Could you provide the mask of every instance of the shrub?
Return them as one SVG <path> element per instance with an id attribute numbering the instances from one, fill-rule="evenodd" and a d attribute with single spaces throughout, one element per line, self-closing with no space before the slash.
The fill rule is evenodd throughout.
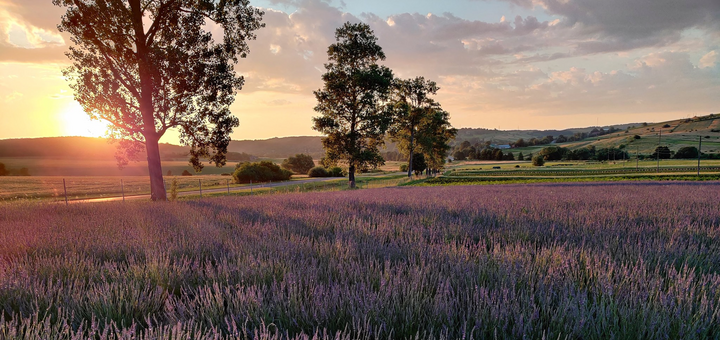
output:
<path id="1" fill-rule="evenodd" d="M 0 163 L 0 176 L 4 176 L 8 175 L 8 171 L 6 169 L 4 164 L 2 163 Z"/>
<path id="2" fill-rule="evenodd" d="M 289 170 L 284 169 L 270 161 L 260 161 L 262 162 L 248 163 L 241 163 L 234 173 L 233 177 L 236 183 L 264 182 L 269 181 L 282 181 L 289 180 L 292 174 Z"/>
<path id="3" fill-rule="evenodd" d="M 535 166 L 543 166 L 545 163 L 544 157 L 540 155 L 537 155 L 532 158 L 532 164 Z"/>
<path id="4" fill-rule="evenodd" d="M 329 177 L 329 173 L 328 172 L 325 168 L 321 166 L 317 166 L 309 170 L 308 175 L 310 177 Z"/>
<path id="5" fill-rule="evenodd" d="M 344 177 L 345 175 L 345 173 L 342 168 L 335 166 L 337 167 L 332 167 L 328 169 L 328 172 L 330 177 Z"/>
<path id="6" fill-rule="evenodd" d="M 670 159 L 672 155 L 672 154 L 668 147 L 666 146 L 657 146 L 655 150 L 652 155 L 652 158 L 657 159 L 658 157 L 661 159 Z"/>
<path id="7" fill-rule="evenodd" d="M 641 139 L 641 136 L 638 135 L 634 135 L 633 138 L 636 139 Z"/>
<path id="8" fill-rule="evenodd" d="M 191 174 L 188 170 L 184 170 L 181 175 L 184 176 L 192 176 L 192 172 Z"/>
<path id="9" fill-rule="evenodd" d="M 564 148 L 555 146 L 552 146 L 544 148 L 536 154 L 539 156 L 543 156 L 544 160 L 560 160 L 565 157 L 566 153 L 567 155 L 568 150 Z"/>
<path id="10" fill-rule="evenodd" d="M 321 166 L 318 166 L 311 169 L 308 173 L 308 177 L 343 177 L 346 175 L 342 168 L 336 166 L 331 168 L 327 169 Z"/>
<path id="11" fill-rule="evenodd" d="M 286 169 L 290 170 L 298 174 L 302 174 L 306 173 L 315 166 L 314 162 L 311 156 L 304 154 L 295 154 L 297 155 L 288 158 L 282 162 L 282 167 Z"/>
<path id="12" fill-rule="evenodd" d="M 693 159 L 698 157 L 698 150 L 696 147 L 692 146 L 687 146 L 679 149 L 674 156 L 674 158 L 679 159 Z"/>
<path id="13" fill-rule="evenodd" d="M 178 182 L 176 178 L 173 178 L 171 183 L 170 192 L 170 200 L 172 201 L 176 201 L 178 196 L 179 183 Z"/>
<path id="14" fill-rule="evenodd" d="M 167 177 L 172 176 L 172 171 L 170 170 L 168 170 L 166 174 Z"/>
<path id="15" fill-rule="evenodd" d="M 406 164 L 401 164 L 399 168 L 400 171 L 403 172 L 407 172 L 408 170 L 408 165 Z"/>

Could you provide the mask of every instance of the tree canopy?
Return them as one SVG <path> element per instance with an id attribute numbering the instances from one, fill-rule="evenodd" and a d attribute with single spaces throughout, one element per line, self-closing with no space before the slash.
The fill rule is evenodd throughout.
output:
<path id="1" fill-rule="evenodd" d="M 286 169 L 290 170 L 297 174 L 307 174 L 309 170 L 316 166 L 312 157 L 306 154 L 296 154 L 295 156 L 291 156 L 283 161 L 281 166 Z"/>
<path id="2" fill-rule="evenodd" d="M 340 161 L 348 164 L 350 186 L 355 188 L 355 170 L 382 165 L 384 161 L 380 154 L 379 147 L 383 145 L 385 133 L 391 122 L 392 114 L 385 109 L 384 104 L 387 99 L 393 77 L 392 70 L 376 63 L 386 58 L 381 48 L 377 43 L 377 39 L 368 25 L 363 23 L 353 24 L 348 22 L 336 30 L 335 36 L 336 42 L 328 47 L 328 62 L 325 66 L 326 72 L 322 77 L 325 86 L 314 93 L 318 103 L 314 110 L 321 115 L 313 118 L 314 129 L 326 135 L 322 140 L 326 154 L 323 164 L 329 164 Z"/>
<path id="3" fill-rule="evenodd" d="M 251 6 L 246 0 L 53 0 L 53 4 L 68 8 L 59 26 L 60 30 L 69 33 L 74 44 L 67 55 L 74 63 L 64 71 L 75 93 L 75 98 L 92 119 L 102 119 L 110 122 L 109 137 L 120 141 L 119 165 L 135 159 L 144 146 L 147 153 L 153 199 L 166 200 L 157 141 L 171 128 L 177 129 L 182 144 L 191 146 L 190 161 L 197 172 L 202 168 L 200 157 L 206 157 L 218 166 L 224 165 L 231 131 L 240 124 L 229 110 L 236 92 L 242 88 L 245 79 L 235 73 L 234 64 L 250 52 L 246 40 L 255 39 L 255 31 L 260 28 L 263 12 Z M 216 42 L 210 28 L 218 28 L 223 36 Z"/>
<path id="4" fill-rule="evenodd" d="M 449 116 L 431 96 L 436 94 L 439 89 L 434 81 L 426 80 L 423 76 L 406 80 L 396 79 L 393 85 L 393 98 L 390 105 L 394 115 L 394 121 L 389 131 L 391 139 L 397 143 L 398 148 L 408 156 L 408 177 L 414 172 L 414 159 L 416 151 L 420 150 L 424 156 L 423 161 L 427 160 L 431 168 L 439 168 L 443 165 L 446 154 L 450 147 L 448 143 L 456 134 L 456 130 L 451 127 L 449 121 Z"/>

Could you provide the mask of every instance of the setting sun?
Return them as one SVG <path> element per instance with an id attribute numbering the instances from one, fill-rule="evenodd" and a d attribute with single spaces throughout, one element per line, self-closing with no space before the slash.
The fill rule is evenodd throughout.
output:
<path id="1" fill-rule="evenodd" d="M 107 122 L 100 120 L 93 120 L 84 112 L 82 107 L 75 101 L 68 103 L 64 110 L 60 112 L 60 120 L 62 124 L 61 130 L 63 135 L 70 136 L 101 137 L 105 135 L 107 130 Z"/>

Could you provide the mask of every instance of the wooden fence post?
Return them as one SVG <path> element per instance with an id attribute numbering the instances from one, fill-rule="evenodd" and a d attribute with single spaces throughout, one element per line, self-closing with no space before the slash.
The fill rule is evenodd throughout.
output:
<path id="1" fill-rule="evenodd" d="M 64 178 L 63 179 L 63 183 L 65 199 L 66 207 L 69 204 L 68 201 L 67 191 L 66 186 L 66 182 Z"/>

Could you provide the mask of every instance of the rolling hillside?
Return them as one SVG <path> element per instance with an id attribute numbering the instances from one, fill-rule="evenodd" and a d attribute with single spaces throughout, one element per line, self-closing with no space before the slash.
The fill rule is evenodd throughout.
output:
<path id="1" fill-rule="evenodd" d="M 668 146 L 670 150 L 675 151 L 685 146 L 698 146 L 699 138 L 702 138 L 702 153 L 720 153 L 720 115 L 712 115 L 657 123 L 634 124 L 621 131 L 606 135 L 586 139 L 582 141 L 558 144 L 558 145 L 572 149 L 593 145 L 597 148 L 619 147 L 624 145 L 632 156 L 637 153 L 646 154 L 652 154 L 658 145 Z M 633 137 L 637 135 L 639 139 Z"/>
<path id="2" fill-rule="evenodd" d="M 651 154 L 659 142 L 674 151 L 684 146 L 697 146 L 699 137 L 703 138 L 702 152 L 707 153 L 720 153 L 720 115 L 712 115 L 655 123 L 642 123 L 615 125 L 620 131 L 602 136 L 588 138 L 581 141 L 555 144 L 572 149 L 593 145 L 597 148 L 625 146 L 632 156 L 637 152 L 641 154 Z M 101 138 L 75 137 L 50 137 L 48 138 L 16 139 L 0 140 L 0 161 L 18 167 L 26 163 L 33 169 L 45 159 L 66 162 L 106 162 L 110 168 L 114 162 L 115 145 Z M 309 154 L 317 159 L 323 156 L 321 137 L 315 136 L 273 138 L 265 140 L 246 140 L 232 141 L 228 150 L 235 153 L 227 165 L 233 164 L 238 161 L 234 157 L 244 153 L 258 157 L 281 159 L 299 153 Z M 512 130 L 508 131 L 464 128 L 459 129 L 455 144 L 468 140 L 472 143 L 489 141 L 495 144 L 509 144 L 520 138 L 527 140 L 551 135 L 556 137 L 560 135 L 570 136 L 579 132 L 590 132 L 594 127 L 560 130 Z M 173 162 L 178 168 L 187 161 L 188 147 L 169 144 L 160 144 L 161 156 L 164 162 Z M 513 151 L 534 152 L 547 145 L 513 149 Z M 387 151 L 397 150 L 392 143 L 388 143 Z"/>
<path id="3" fill-rule="evenodd" d="M 510 144 L 522 138 L 527 141 L 533 138 L 542 138 L 550 135 L 556 137 L 560 135 L 571 136 L 576 133 L 588 133 L 596 127 L 586 127 L 584 128 L 575 128 L 560 130 L 502 130 L 478 128 L 463 128 L 459 129 L 454 143 L 461 143 L 464 141 L 468 141 L 472 144 L 488 141 L 494 144 Z M 615 128 L 623 130 L 630 126 L 641 124 L 630 124 L 614 125 Z"/>

